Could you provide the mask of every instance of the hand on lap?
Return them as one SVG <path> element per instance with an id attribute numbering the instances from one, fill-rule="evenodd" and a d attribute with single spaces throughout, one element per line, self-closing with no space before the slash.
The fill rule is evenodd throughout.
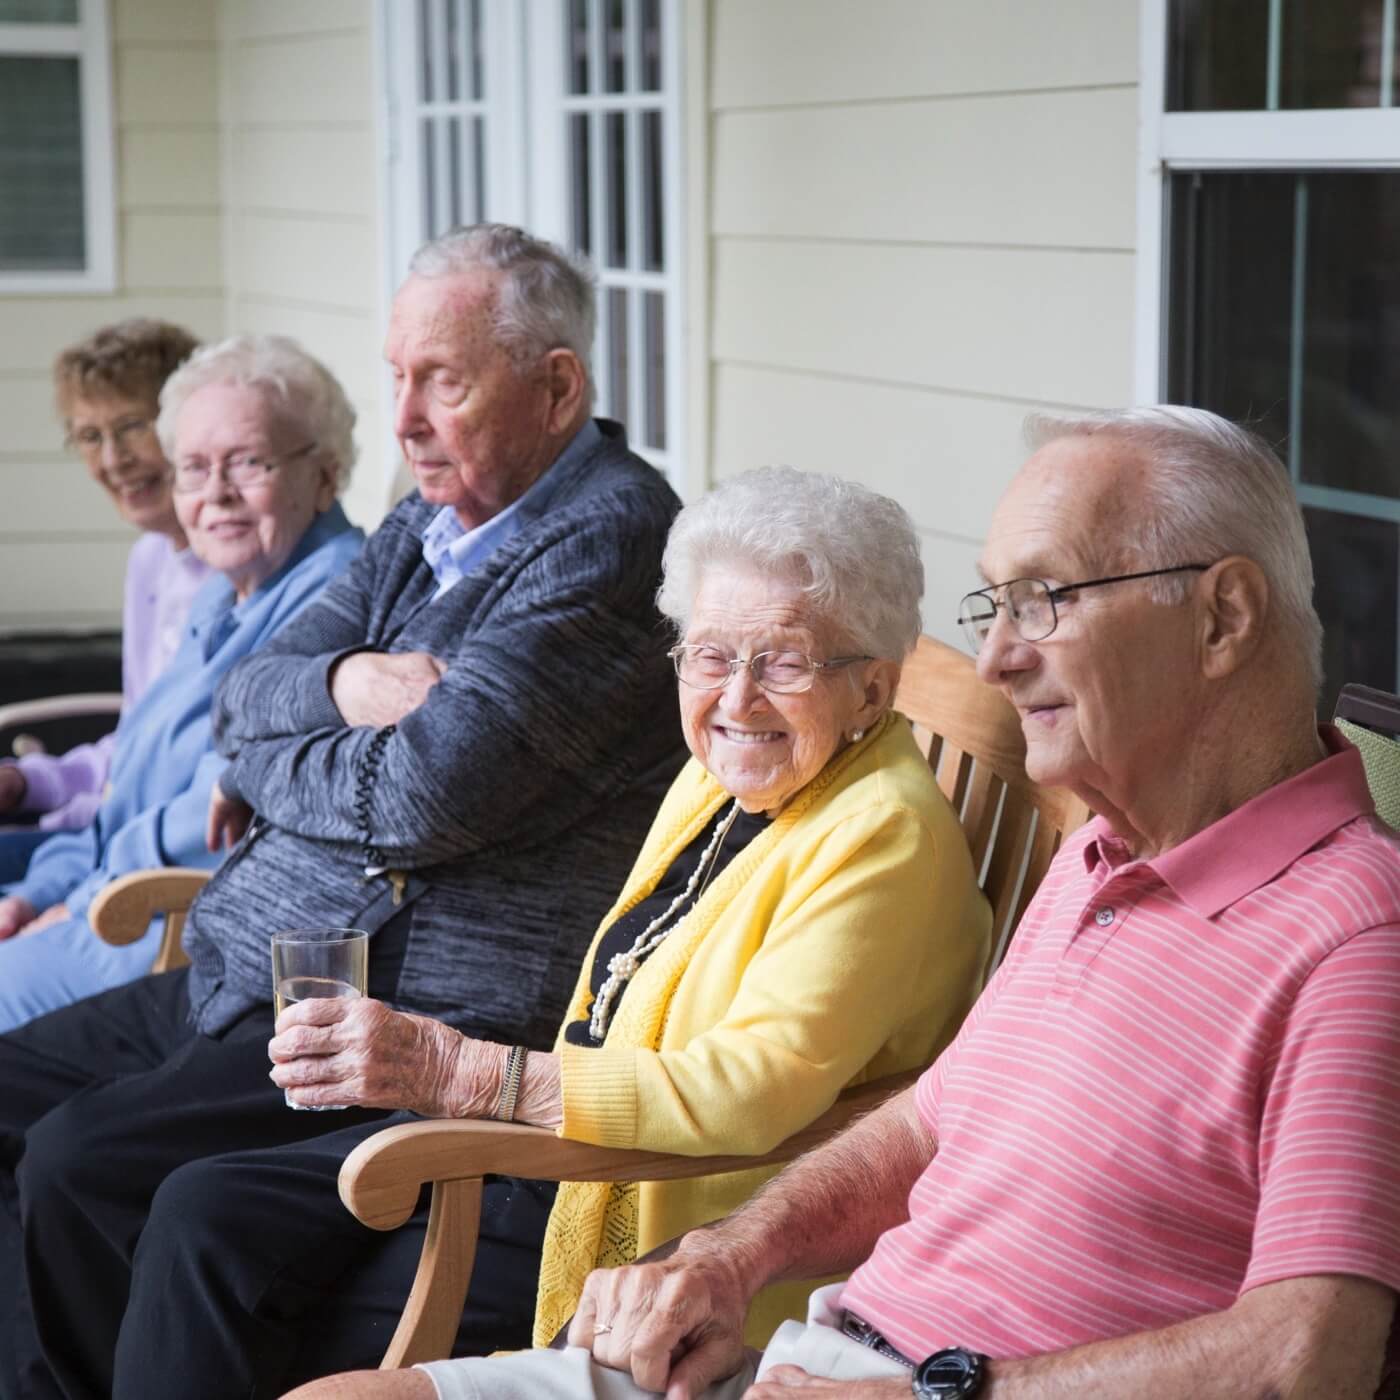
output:
<path id="1" fill-rule="evenodd" d="M 590 1273 L 568 1333 L 568 1344 L 589 1348 L 599 1364 L 629 1372 L 640 1388 L 665 1393 L 667 1400 L 689 1400 L 711 1383 L 735 1373 L 744 1360 L 743 1326 L 749 1300 L 731 1263 L 718 1252 L 687 1244 L 704 1236 L 693 1233 L 669 1259 Z"/>
<path id="2" fill-rule="evenodd" d="M 28 900 L 16 895 L 0 898 L 0 940 L 9 939 L 36 919 L 36 911 Z"/>

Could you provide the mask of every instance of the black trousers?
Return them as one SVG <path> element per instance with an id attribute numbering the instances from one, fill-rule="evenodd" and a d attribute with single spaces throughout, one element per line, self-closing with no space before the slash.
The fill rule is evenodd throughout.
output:
<path id="1" fill-rule="evenodd" d="M 385 1235 L 360 1226 L 338 1201 L 335 1178 L 346 1152 L 381 1126 L 410 1117 L 365 1110 L 315 1113 L 290 1110 L 268 1077 L 271 1007 L 249 1015 L 216 1040 L 194 1032 L 188 1021 L 187 973 L 146 978 L 53 1013 L 0 1039 L 0 1398 L 34 1400 L 147 1397 L 274 1397 L 311 1376 L 377 1364 L 406 1298 L 421 1245 L 425 1209 L 405 1228 Z M 456 1352 L 470 1354 L 528 1344 L 541 1240 L 554 1188 L 504 1179 L 488 1184 L 483 1203 L 482 1237 Z"/>

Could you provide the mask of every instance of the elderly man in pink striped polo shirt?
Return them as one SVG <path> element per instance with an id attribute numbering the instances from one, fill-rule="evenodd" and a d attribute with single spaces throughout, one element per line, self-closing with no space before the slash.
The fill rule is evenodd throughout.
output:
<path id="1" fill-rule="evenodd" d="M 564 1350 L 334 1382 L 317 1395 L 420 1397 L 670 1396 L 778 1397 L 1180 1400 L 1370 1400 L 1383 1377 L 1400 1268 L 1400 847 L 1376 818 L 1357 753 L 1315 717 L 1321 637 L 1301 516 L 1278 458 L 1251 434 L 1199 409 L 1153 408 L 1032 424 L 1037 449 L 999 504 L 981 562 L 985 585 L 962 604 L 980 670 L 1021 712 L 1031 777 L 1079 792 L 1099 815 L 1067 842 L 1025 917 L 1008 957 L 955 1041 L 917 1085 L 784 1173 L 735 1216 L 686 1236 L 667 1260 L 592 1275 Z M 785 1323 L 760 1361 L 744 1354 L 740 1327 L 748 1301 L 765 1282 L 854 1270 L 849 1282 L 816 1291 L 807 1324 Z"/>

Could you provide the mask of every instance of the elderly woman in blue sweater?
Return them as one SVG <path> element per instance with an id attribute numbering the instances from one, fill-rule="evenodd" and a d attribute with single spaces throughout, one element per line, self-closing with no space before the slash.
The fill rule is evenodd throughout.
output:
<path id="1" fill-rule="evenodd" d="M 82 997 L 131 980 L 148 970 L 158 930 L 120 949 L 101 943 L 87 924 L 87 906 L 106 882 L 131 871 L 159 865 L 212 865 L 218 842 L 208 814 L 223 761 L 210 743 L 210 707 L 215 686 L 232 665 L 268 640 L 352 560 L 364 538 L 348 521 L 337 500 L 354 460 L 354 411 L 331 373 L 287 338 L 240 337 L 201 350 L 168 380 L 160 396 L 159 437 L 172 469 L 175 508 L 191 548 L 213 571 L 193 600 L 184 638 L 167 668 L 119 723 L 107 794 L 88 827 L 52 838 L 35 853 L 24 878 L 0 895 L 0 1033 Z"/>

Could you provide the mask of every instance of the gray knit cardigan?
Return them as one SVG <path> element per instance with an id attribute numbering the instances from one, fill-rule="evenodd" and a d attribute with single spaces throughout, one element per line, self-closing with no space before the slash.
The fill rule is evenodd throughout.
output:
<path id="1" fill-rule="evenodd" d="M 413 494 L 389 515 L 350 569 L 267 647 L 232 670 L 215 696 L 214 729 L 219 751 L 231 759 L 221 785 L 253 805 L 257 820 L 193 905 L 185 933 L 194 1023 L 210 1035 L 271 998 L 269 934 L 287 926 L 380 927 L 397 911 L 389 878 L 366 875 L 366 865 L 405 872 L 412 917 L 393 1004 L 440 1018 L 473 1035 L 544 1048 L 551 1044 L 590 938 L 630 867 L 663 795 L 684 757 L 666 629 L 654 603 L 665 537 L 679 503 L 664 479 L 628 449 L 620 426 L 599 420 L 602 442 L 579 459 L 561 458 L 543 510 L 441 598 L 421 552 L 421 535 L 436 509 Z M 447 663 L 445 674 L 419 708 L 387 730 L 347 726 L 329 697 L 328 672 L 337 657 L 364 648 L 391 652 L 423 649 Z"/>

